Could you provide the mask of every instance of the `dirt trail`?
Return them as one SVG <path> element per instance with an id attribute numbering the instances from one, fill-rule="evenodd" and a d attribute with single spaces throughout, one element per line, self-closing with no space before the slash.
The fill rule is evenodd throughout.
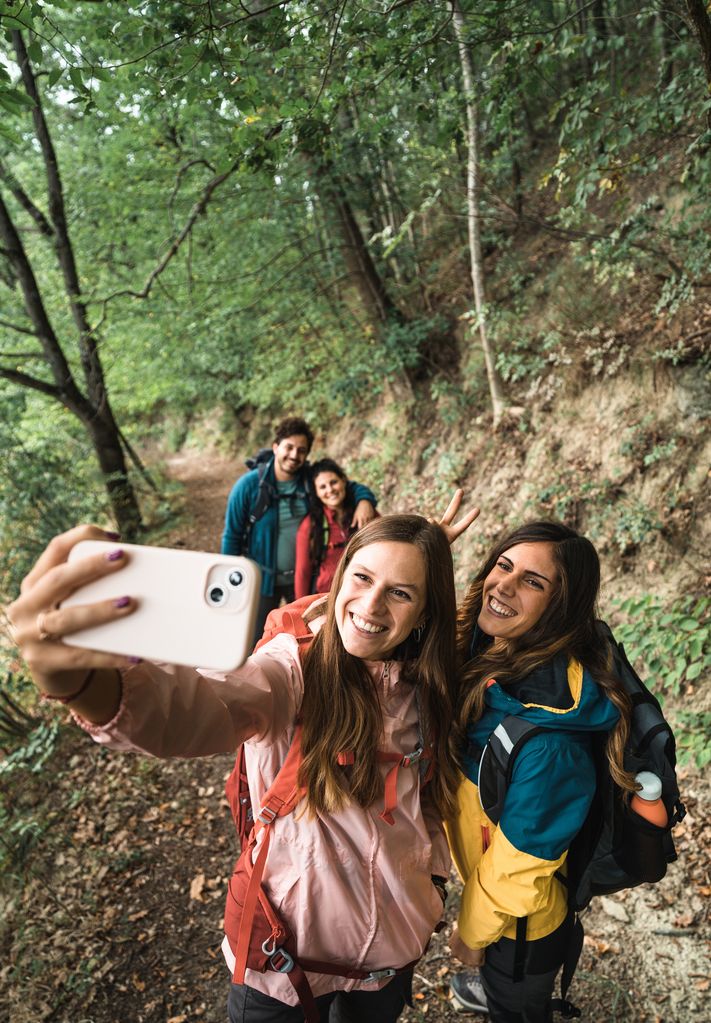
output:
<path id="1" fill-rule="evenodd" d="M 221 534 L 223 530 L 226 501 L 230 490 L 236 478 L 247 471 L 243 463 L 213 451 L 203 452 L 191 450 L 168 458 L 166 467 L 170 476 L 184 485 L 183 500 L 183 510 L 178 527 L 169 533 L 170 543 L 196 550 L 219 550 Z"/>

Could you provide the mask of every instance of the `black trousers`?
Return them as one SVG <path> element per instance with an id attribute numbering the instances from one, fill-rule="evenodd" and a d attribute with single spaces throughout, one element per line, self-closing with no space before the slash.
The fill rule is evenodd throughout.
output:
<path id="1" fill-rule="evenodd" d="M 411 1001 L 412 971 L 394 977 L 383 989 L 371 991 L 361 989 L 347 992 L 334 992 L 315 998 L 322 1023 L 396 1023 L 406 1003 Z M 247 985 L 232 984 L 228 1002 L 228 1015 L 230 1023 L 304 1023 L 304 1014 L 300 1005 L 291 1006 L 269 996 Z"/>
<path id="2" fill-rule="evenodd" d="M 517 958 L 517 941 L 504 938 L 486 948 L 485 962 L 479 971 L 486 996 L 491 1023 L 550 1023 L 553 1017 L 551 1005 L 556 977 L 565 958 L 575 918 L 570 914 L 559 928 L 544 938 L 526 942 L 524 952 L 519 946 L 522 968 L 520 979 L 515 979 Z"/>
<path id="3" fill-rule="evenodd" d="M 282 602 L 289 603 L 295 599 L 293 582 L 288 584 L 275 586 L 273 595 L 261 595 L 259 605 L 255 626 L 253 644 L 254 645 L 261 639 L 263 632 L 265 623 L 269 613 L 280 606 Z"/>

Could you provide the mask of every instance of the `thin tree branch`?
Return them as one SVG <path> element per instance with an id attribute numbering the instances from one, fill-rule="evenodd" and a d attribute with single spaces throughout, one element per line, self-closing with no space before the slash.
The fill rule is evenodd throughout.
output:
<path id="1" fill-rule="evenodd" d="M 175 184 L 169 200 L 169 206 L 171 206 L 177 197 L 178 192 L 183 178 L 189 169 L 197 165 L 202 165 L 208 168 L 214 176 L 215 170 L 212 164 L 202 158 L 192 160 L 180 167 L 176 176 Z"/>
<path id="2" fill-rule="evenodd" d="M 59 388 L 47 382 L 19 371 L 0 366 L 0 377 L 8 380 L 21 386 L 38 391 L 58 401 L 63 404 L 67 404 Z"/>
<path id="3" fill-rule="evenodd" d="M 158 494 L 160 493 L 159 489 L 147 468 L 134 448 L 120 428 L 117 428 L 118 435 L 131 461 L 141 476 L 153 491 Z"/>
<path id="4" fill-rule="evenodd" d="M 309 116 L 314 110 L 318 104 L 325 88 L 333 62 L 340 24 L 344 15 L 348 0 L 343 0 L 340 10 L 338 10 L 334 19 L 334 25 L 326 65 L 324 67 L 318 92 L 306 115 Z"/>
<path id="5" fill-rule="evenodd" d="M 37 337 L 38 335 L 36 331 L 2 319 L 0 319 L 0 326 L 5 327 L 21 334 L 31 336 Z"/>
<path id="6" fill-rule="evenodd" d="M 0 164 L 0 177 L 7 185 L 9 189 L 19 203 L 30 215 L 36 223 L 41 233 L 48 238 L 54 238 L 54 230 L 44 214 L 32 201 L 22 188 L 16 178 L 6 167 L 1 161 Z"/>
<path id="7" fill-rule="evenodd" d="M 238 169 L 240 161 L 236 161 L 228 170 L 212 178 L 205 187 L 202 196 L 194 205 L 182 230 L 173 241 L 166 253 L 157 265 L 149 274 L 141 290 L 123 289 L 115 292 L 102 299 L 103 310 L 100 324 L 105 320 L 107 304 L 114 299 L 127 296 L 142 299 L 147 298 L 154 284 L 169 264 L 191 232 L 199 216 L 204 213 L 216 189 Z"/>

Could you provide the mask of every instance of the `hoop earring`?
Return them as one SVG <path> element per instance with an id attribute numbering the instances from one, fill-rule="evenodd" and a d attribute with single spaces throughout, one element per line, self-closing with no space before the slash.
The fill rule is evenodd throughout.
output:
<path id="1" fill-rule="evenodd" d="M 425 624 L 424 622 L 412 629 L 412 634 L 414 638 L 416 643 L 420 644 L 425 628 Z"/>

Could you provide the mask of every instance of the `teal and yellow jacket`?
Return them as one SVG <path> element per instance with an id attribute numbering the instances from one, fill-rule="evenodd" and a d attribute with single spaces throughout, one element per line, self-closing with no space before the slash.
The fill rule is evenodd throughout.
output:
<path id="1" fill-rule="evenodd" d="M 568 847 L 584 822 L 595 791 L 596 773 L 592 742 L 594 734 L 610 732 L 620 714 L 584 668 L 576 660 L 559 659 L 519 681 L 503 687 L 494 682 L 486 689 L 484 714 L 468 730 L 469 745 L 462 758 L 463 775 L 458 793 L 459 817 L 447 828 L 452 854 L 464 884 L 459 923 L 460 936 L 471 949 L 486 947 L 502 937 L 516 939 L 516 919 L 528 916 L 527 940 L 541 939 L 559 927 L 567 914 L 566 887 L 554 875 L 565 863 Z M 517 754 L 499 825 L 495 827 L 482 810 L 476 785 L 480 752 L 492 731 L 509 715 L 517 715 L 549 730 L 532 736 Z"/>

